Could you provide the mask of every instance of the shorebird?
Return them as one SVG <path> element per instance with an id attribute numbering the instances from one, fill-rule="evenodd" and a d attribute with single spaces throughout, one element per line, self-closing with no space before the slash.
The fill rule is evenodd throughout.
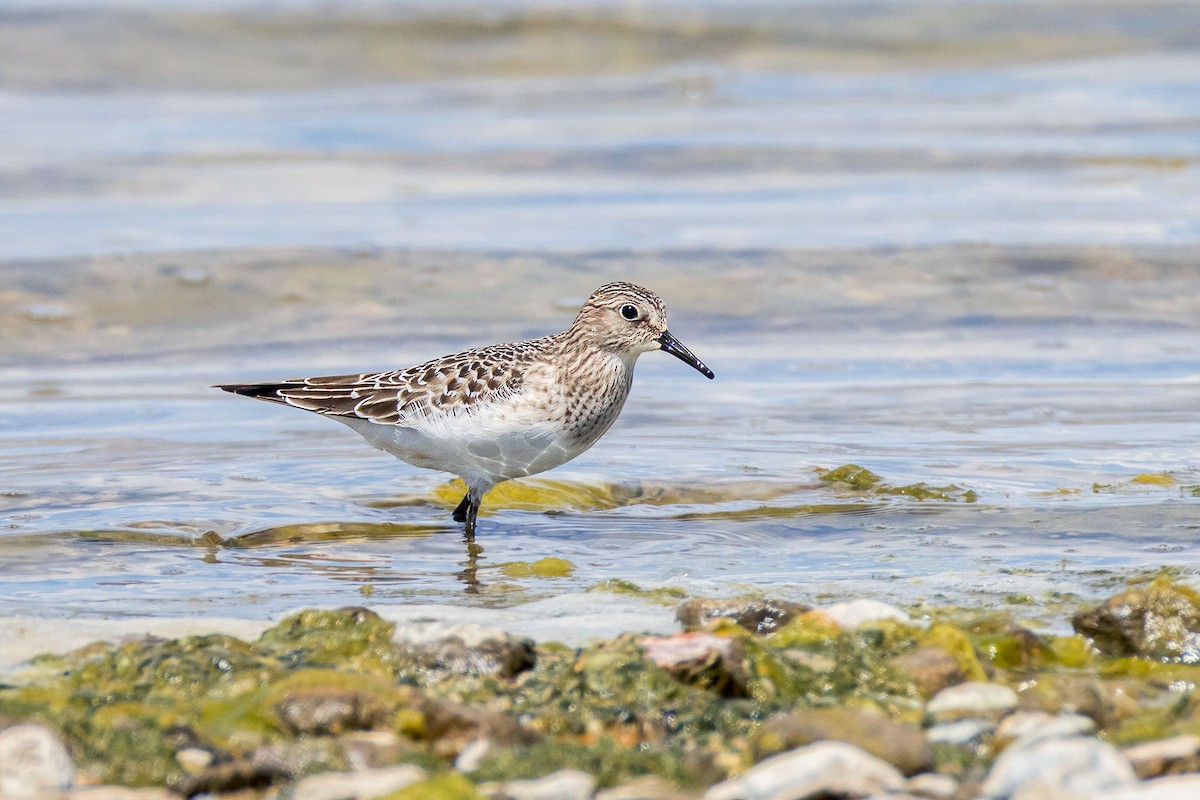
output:
<path id="1" fill-rule="evenodd" d="M 466 538 L 473 542 L 478 511 L 484 495 L 499 482 L 542 472 L 567 462 L 590 448 L 613 425 L 630 391 L 635 362 L 640 354 L 658 349 L 672 354 L 711 379 L 715 374 L 667 330 L 665 305 L 655 293 L 631 283 L 617 282 L 601 286 L 586 300 L 568 330 L 536 339 L 468 350 L 395 371 L 286 380 L 273 383 L 219 385 L 214 388 L 319 413 L 350 426 L 374 446 L 416 466 L 453 473 L 463 479 L 468 491 L 453 513 L 453 520 L 463 523 Z"/>

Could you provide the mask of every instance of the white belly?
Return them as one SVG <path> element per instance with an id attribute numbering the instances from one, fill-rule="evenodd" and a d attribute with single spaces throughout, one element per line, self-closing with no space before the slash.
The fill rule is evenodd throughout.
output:
<path id="1" fill-rule="evenodd" d="M 364 419 L 338 416 L 333 418 L 348 425 L 374 446 L 418 467 L 449 472 L 461 477 L 470 485 L 483 484 L 492 485 L 504 480 L 538 473 L 563 464 L 588 448 L 571 448 L 560 426 L 548 422 L 506 431 L 467 424 L 458 425 L 454 431 L 430 430 L 425 427 L 380 424 Z"/>

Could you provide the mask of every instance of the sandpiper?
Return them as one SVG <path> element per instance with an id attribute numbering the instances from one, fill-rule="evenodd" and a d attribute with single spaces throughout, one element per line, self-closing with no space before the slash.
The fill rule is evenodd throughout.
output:
<path id="1" fill-rule="evenodd" d="M 667 331 L 663 300 L 649 290 L 627 282 L 613 282 L 600 287 L 585 301 L 572 325 L 566 331 L 536 339 L 468 350 L 401 370 L 288 380 L 274 383 L 219 385 L 225 391 L 312 411 L 347 424 L 375 446 L 415 466 L 454 473 L 464 481 L 468 491 L 453 513 L 454 520 L 463 523 L 467 540 L 474 540 L 477 514 L 484 494 L 501 481 L 542 472 L 563 464 L 590 448 L 613 425 L 629 393 L 635 361 L 644 352 L 660 349 L 679 358 L 712 380 L 714 373 Z"/>

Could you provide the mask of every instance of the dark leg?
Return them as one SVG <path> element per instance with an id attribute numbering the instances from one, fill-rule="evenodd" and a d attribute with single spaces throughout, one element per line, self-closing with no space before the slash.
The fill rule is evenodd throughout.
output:
<path id="1" fill-rule="evenodd" d="M 477 495 L 475 492 L 469 492 L 463 503 L 467 503 L 467 507 L 464 517 L 464 530 L 465 536 L 468 542 L 474 542 L 477 515 L 481 502 L 481 493 Z"/>
<path id="2" fill-rule="evenodd" d="M 455 509 L 452 516 L 453 520 L 457 522 L 466 522 L 467 518 L 468 509 L 470 505 L 470 494 L 468 493 L 458 505 Z"/>

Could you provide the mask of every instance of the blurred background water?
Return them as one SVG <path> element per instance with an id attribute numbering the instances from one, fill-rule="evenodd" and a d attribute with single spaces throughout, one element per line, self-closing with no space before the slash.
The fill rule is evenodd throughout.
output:
<path id="1" fill-rule="evenodd" d="M 503 3 L 0 2 L 0 615 L 273 615 L 298 605 L 417 603 L 506 606 L 620 579 L 705 593 L 763 592 L 812 599 L 869 595 L 911 604 L 1088 597 L 1145 570 L 1196 571 L 1200 276 L 1200 10 L 1194 2 L 1031 0 L 750 3 L 507 2 Z M 460 348 L 560 331 L 592 288 L 618 277 L 646 283 L 667 298 L 672 330 L 718 373 L 712 384 L 660 354 L 642 358 L 633 395 L 616 427 L 591 451 L 529 487 L 528 497 L 493 502 L 475 556 L 466 554 L 437 475 L 391 460 L 329 420 L 222 395 L 210 383 L 402 367 Z M 821 481 L 814 468 L 867 466 L 892 486 L 952 487 L 945 500 L 856 493 Z M 551 556 L 571 560 L 573 575 L 547 579 L 502 566 Z"/>

